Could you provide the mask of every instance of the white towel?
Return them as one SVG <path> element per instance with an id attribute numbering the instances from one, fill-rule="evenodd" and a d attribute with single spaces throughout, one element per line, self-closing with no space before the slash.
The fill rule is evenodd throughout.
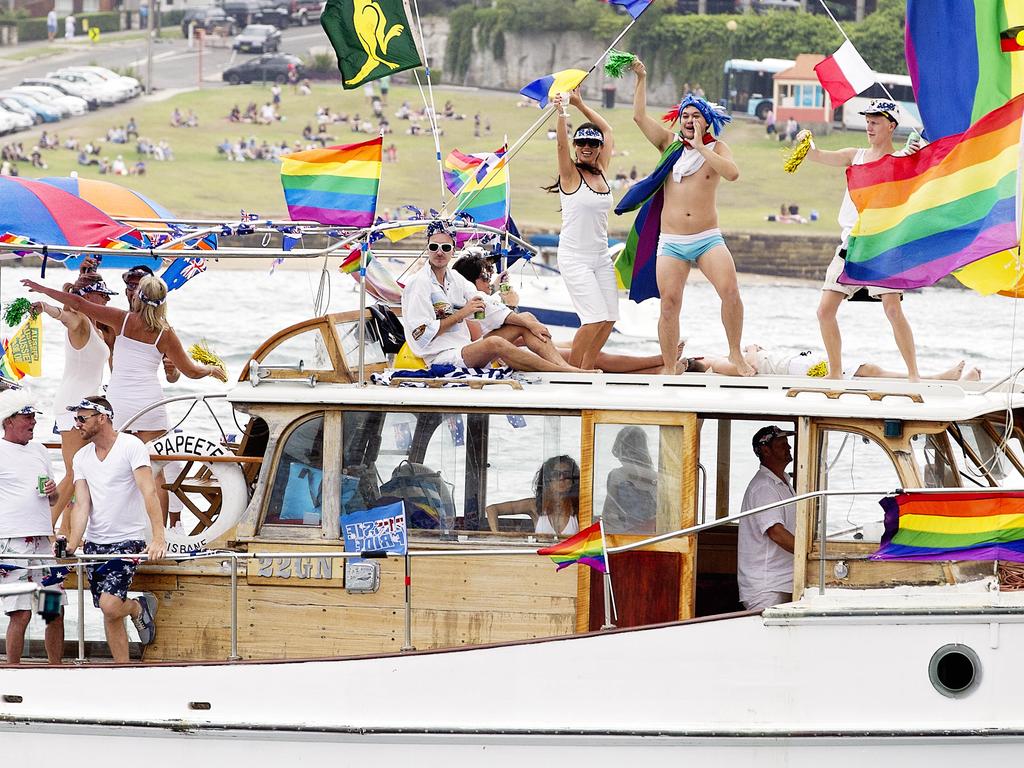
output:
<path id="1" fill-rule="evenodd" d="M 679 182 L 685 177 L 696 173 L 703 165 L 705 161 L 704 155 L 691 147 L 684 146 L 683 153 L 673 166 L 672 173 L 672 177 L 675 182 Z M 716 142 L 711 142 L 704 145 L 713 152 Z"/>

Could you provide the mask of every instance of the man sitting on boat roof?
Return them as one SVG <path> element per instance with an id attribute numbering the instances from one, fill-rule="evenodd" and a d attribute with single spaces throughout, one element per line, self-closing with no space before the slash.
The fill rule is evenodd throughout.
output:
<path id="1" fill-rule="evenodd" d="M 481 292 L 449 266 L 455 250 L 455 236 L 445 222 L 437 221 L 430 224 L 427 231 L 427 267 L 415 274 L 407 283 L 402 293 L 402 321 L 410 348 L 429 365 L 450 365 L 459 368 L 483 368 L 500 358 L 508 367 L 527 372 L 576 372 L 580 370 L 565 362 L 553 344 L 547 329 L 534 318 L 515 313 L 505 307 L 485 301 Z M 466 320 L 475 316 L 489 332 L 484 338 L 474 342 Z M 527 348 L 515 346 L 520 338 Z"/>

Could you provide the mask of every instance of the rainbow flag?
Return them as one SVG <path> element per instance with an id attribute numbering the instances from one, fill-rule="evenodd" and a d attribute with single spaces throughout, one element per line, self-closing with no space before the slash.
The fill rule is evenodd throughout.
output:
<path id="1" fill-rule="evenodd" d="M 16 365 L 11 352 L 8 339 L 0 339 L 0 377 L 12 381 L 18 381 L 25 375 Z"/>
<path id="2" fill-rule="evenodd" d="M 27 237 L 7 232 L 5 232 L 0 235 L 0 243 L 19 245 L 35 245 L 36 243 Z M 0 254 L 0 259 L 22 257 L 34 252 L 30 251 L 2 251 Z"/>
<path id="3" fill-rule="evenodd" d="M 282 156 L 281 180 L 289 215 L 292 220 L 311 220 L 322 224 L 357 227 L 365 227 L 373 225 L 382 165 L 382 136 L 362 143 L 308 150 Z"/>
<path id="4" fill-rule="evenodd" d="M 842 283 L 874 285 L 905 289 L 928 286 L 957 269 L 995 253 L 1016 247 L 1020 241 L 1020 173 L 1024 94 L 983 117 L 963 134 L 945 137 L 908 156 L 886 156 L 872 163 L 847 168 L 848 189 L 860 215 L 849 242 Z"/>
<path id="5" fill-rule="evenodd" d="M 607 573 L 607 562 L 600 521 L 590 526 L 571 537 L 552 546 L 542 548 L 537 550 L 537 554 L 550 556 L 559 571 L 573 564 L 582 563 L 602 573 Z"/>
<path id="6" fill-rule="evenodd" d="M 976 493 L 939 493 L 931 494 L 909 492 L 882 499 L 880 503 L 885 512 L 885 527 L 879 549 L 871 558 L 877 560 L 933 561 L 938 560 L 1001 560 L 1024 562 L 1024 491 L 1008 492 L 981 491 Z"/>
<path id="7" fill-rule="evenodd" d="M 471 216 L 475 222 L 499 229 L 506 228 L 509 212 L 509 178 L 505 157 L 506 147 L 495 152 L 469 155 L 453 150 L 445 160 L 445 180 L 451 192 L 458 195 L 458 201 L 454 213 L 462 212 Z M 461 234 L 458 239 L 460 246 L 468 237 Z"/>

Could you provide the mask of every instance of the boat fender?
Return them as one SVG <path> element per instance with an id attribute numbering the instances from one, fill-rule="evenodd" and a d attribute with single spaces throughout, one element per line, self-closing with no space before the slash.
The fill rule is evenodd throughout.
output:
<path id="1" fill-rule="evenodd" d="M 195 535 L 187 535 L 169 528 L 165 532 L 168 554 L 177 555 L 197 553 L 206 550 L 209 544 L 234 528 L 248 504 L 248 488 L 240 464 L 229 462 L 206 463 L 219 486 L 221 494 L 221 504 L 219 512 L 212 525 Z M 202 463 L 202 457 L 231 456 L 231 452 L 221 445 L 203 436 L 192 433 L 180 432 L 166 435 L 146 444 L 151 455 L 181 455 L 194 456 L 196 463 Z M 166 467 L 167 461 L 154 460 L 152 466 L 155 475 Z"/>

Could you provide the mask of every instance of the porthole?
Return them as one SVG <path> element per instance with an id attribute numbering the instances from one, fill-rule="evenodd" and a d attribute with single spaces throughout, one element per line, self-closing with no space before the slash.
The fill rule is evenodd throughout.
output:
<path id="1" fill-rule="evenodd" d="M 933 686 L 940 694 L 952 698 L 964 697 L 973 691 L 980 683 L 981 675 L 980 660 L 976 652 L 968 646 L 960 644 L 949 644 L 940 648 L 932 655 L 929 665 L 929 677 Z"/>

